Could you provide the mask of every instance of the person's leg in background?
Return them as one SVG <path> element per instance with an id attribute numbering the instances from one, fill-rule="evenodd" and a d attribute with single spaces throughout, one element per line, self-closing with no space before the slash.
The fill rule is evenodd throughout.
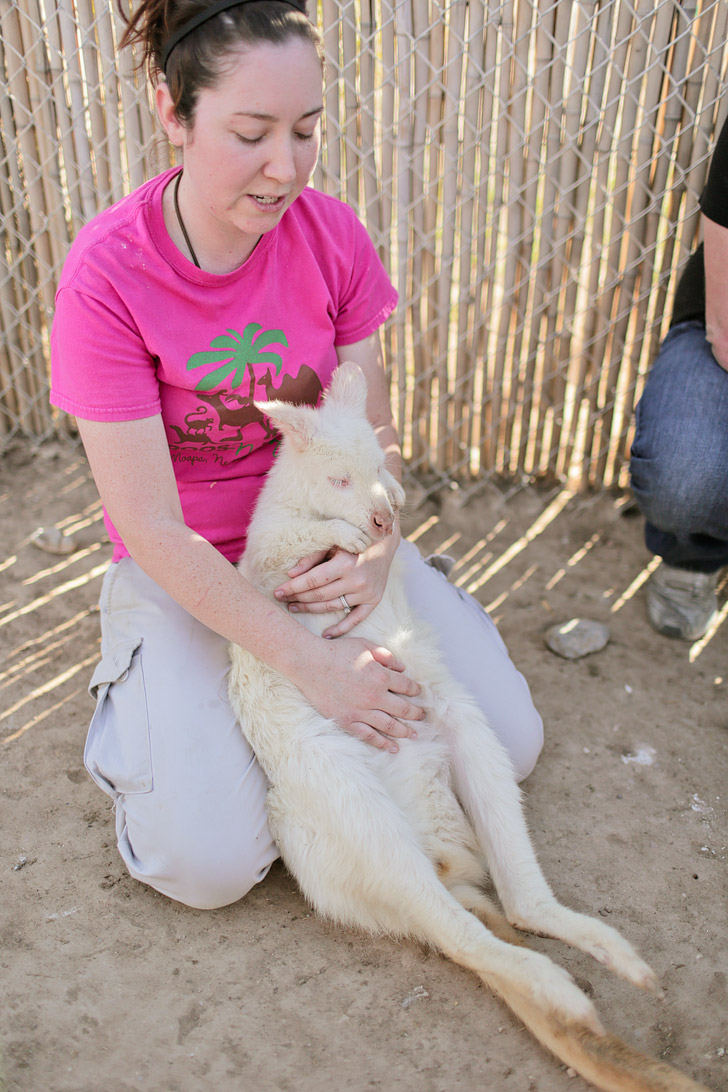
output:
<path id="1" fill-rule="evenodd" d="M 658 632 L 695 641 L 704 634 L 716 609 L 716 587 L 719 570 L 728 563 L 728 373 L 714 360 L 702 323 L 690 322 L 674 327 L 666 337 L 651 370 L 636 412 L 636 429 L 630 464 L 633 492 L 646 520 L 645 541 L 649 550 L 664 561 L 654 573 L 647 586 L 648 618 Z"/>

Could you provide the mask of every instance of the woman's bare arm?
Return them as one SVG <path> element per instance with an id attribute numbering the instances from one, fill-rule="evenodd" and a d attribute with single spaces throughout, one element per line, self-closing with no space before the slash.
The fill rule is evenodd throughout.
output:
<path id="1" fill-rule="evenodd" d="M 340 363 L 351 361 L 359 365 L 367 380 L 368 393 L 367 402 L 367 415 L 376 431 L 380 443 L 387 456 L 387 468 L 401 482 L 401 452 L 400 443 L 393 417 L 383 358 L 380 333 L 378 331 L 361 341 L 349 346 L 337 347 L 336 351 Z"/>
<path id="2" fill-rule="evenodd" d="M 321 713 L 334 718 L 344 730 L 386 749 L 397 749 L 391 737 L 411 734 L 399 719 L 418 719 L 421 711 L 409 700 L 420 688 L 402 673 L 402 667 L 387 650 L 377 649 L 363 641 L 327 641 L 313 635 L 254 588 L 208 541 L 185 525 L 161 416 L 132 421 L 103 423 L 79 420 L 79 428 L 101 497 L 130 554 L 143 570 L 191 614 L 226 639 L 239 643 L 293 681 Z"/>
<path id="3" fill-rule="evenodd" d="M 706 284 L 706 335 L 716 360 L 724 369 L 728 370 L 728 229 L 703 216 L 705 280 Z"/>

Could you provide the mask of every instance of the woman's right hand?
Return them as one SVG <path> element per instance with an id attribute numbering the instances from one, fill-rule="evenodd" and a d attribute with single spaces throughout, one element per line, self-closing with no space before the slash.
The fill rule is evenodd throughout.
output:
<path id="1" fill-rule="evenodd" d="M 317 647 L 316 663 L 301 664 L 300 677 L 292 680 L 319 712 L 335 721 L 342 730 L 376 748 L 395 753 L 399 750 L 396 739 L 416 737 L 416 730 L 407 722 L 422 720 L 425 714 L 421 706 L 412 701 L 420 692 L 420 685 L 404 673 L 404 666 L 388 649 L 363 639 L 351 637 L 337 640 L 321 640 Z"/>

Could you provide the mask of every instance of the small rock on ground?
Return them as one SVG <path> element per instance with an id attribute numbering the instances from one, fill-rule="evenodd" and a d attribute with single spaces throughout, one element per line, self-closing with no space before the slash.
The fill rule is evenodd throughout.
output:
<path id="1" fill-rule="evenodd" d="M 576 659 L 599 651 L 606 646 L 610 636 L 609 628 L 604 624 L 587 619 L 576 618 L 553 626 L 545 633 L 545 642 L 552 651 L 566 659 Z"/>

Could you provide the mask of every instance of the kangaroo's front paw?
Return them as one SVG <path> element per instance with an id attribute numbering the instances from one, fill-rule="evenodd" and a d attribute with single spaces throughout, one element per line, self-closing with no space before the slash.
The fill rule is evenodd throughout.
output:
<path id="1" fill-rule="evenodd" d="M 359 554 L 363 552 L 371 545 L 372 539 L 361 528 L 342 520 L 332 521 L 331 529 L 335 537 L 335 544 L 341 549 L 353 554 Z"/>

